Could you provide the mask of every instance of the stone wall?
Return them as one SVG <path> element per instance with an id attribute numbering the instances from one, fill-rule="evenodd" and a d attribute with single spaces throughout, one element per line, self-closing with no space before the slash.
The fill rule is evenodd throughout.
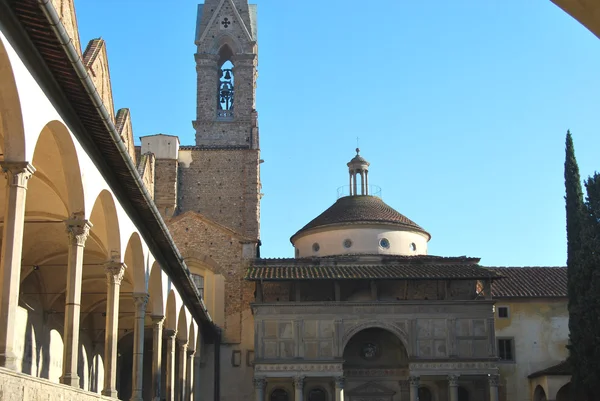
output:
<path id="1" fill-rule="evenodd" d="M 114 400 L 114 399 L 60 384 L 53 383 L 47 380 L 41 379 L 24 374 L 14 372 L 8 369 L 0 368 L 0 400 L 7 401 L 21 401 L 76 400 L 81 401 L 104 400 Z"/>
<path id="2" fill-rule="evenodd" d="M 177 171 L 178 167 L 178 161 L 171 159 L 155 159 L 155 166 L 154 189 L 154 200 L 159 211 L 164 220 L 172 217 L 175 212 L 177 205 L 177 199 L 178 175 Z"/>
<path id="3" fill-rule="evenodd" d="M 259 239 L 260 190 L 259 169 L 259 150 L 233 150 L 229 149 L 211 150 L 187 150 L 181 149 L 179 158 L 181 162 L 179 170 L 180 189 L 178 207 L 180 213 L 191 211 L 197 212 L 214 221 L 252 240 Z"/>

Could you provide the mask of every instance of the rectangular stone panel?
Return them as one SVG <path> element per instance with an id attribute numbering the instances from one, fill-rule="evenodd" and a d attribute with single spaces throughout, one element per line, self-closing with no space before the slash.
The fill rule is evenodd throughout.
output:
<path id="1" fill-rule="evenodd" d="M 303 337 L 306 338 L 316 338 L 317 336 L 317 330 L 318 322 L 314 320 L 305 320 L 304 323 L 304 330 Z"/>
<path id="2" fill-rule="evenodd" d="M 447 343 L 445 339 L 441 339 L 437 340 L 433 340 L 433 346 L 434 356 L 437 357 L 446 357 L 447 355 Z"/>
<path id="3" fill-rule="evenodd" d="M 321 341 L 320 344 L 320 354 L 319 356 L 323 358 L 329 358 L 333 356 L 333 345 L 332 341 Z"/>
<path id="4" fill-rule="evenodd" d="M 291 322 L 280 322 L 279 325 L 279 338 L 282 339 L 292 339 L 293 337 L 293 326 Z"/>
<path id="5" fill-rule="evenodd" d="M 277 338 L 277 328 L 278 322 L 276 321 L 264 321 L 264 337 L 267 338 Z"/>
<path id="6" fill-rule="evenodd" d="M 468 339 L 470 340 L 460 339 L 462 340 L 457 340 L 458 357 L 462 357 L 467 358 L 472 356 L 472 340 Z"/>
<path id="7" fill-rule="evenodd" d="M 424 338 L 430 338 L 432 335 L 430 320 L 426 319 L 418 319 L 417 322 L 417 336 L 419 339 Z"/>
<path id="8" fill-rule="evenodd" d="M 473 356 L 476 357 L 487 357 L 488 355 L 488 341 L 487 339 L 485 340 L 474 340 L 473 343 Z"/>
<path id="9" fill-rule="evenodd" d="M 304 344 L 304 357 L 307 359 L 316 359 L 318 358 L 319 348 L 319 343 L 316 341 L 305 341 Z"/>
<path id="10" fill-rule="evenodd" d="M 322 338 L 329 338 L 333 337 L 333 330 L 334 332 L 333 326 L 333 322 L 331 321 L 326 321 L 324 320 L 319 322 L 319 337 Z"/>
<path id="11" fill-rule="evenodd" d="M 294 342 L 290 340 L 285 340 L 287 341 L 281 341 L 279 344 L 280 355 L 278 356 L 281 358 L 292 358 L 295 356 L 294 353 Z"/>
<path id="12" fill-rule="evenodd" d="M 278 356 L 278 345 L 277 341 L 264 340 L 264 357 L 268 359 L 269 358 L 277 358 Z"/>
<path id="13" fill-rule="evenodd" d="M 418 347 L 419 357 L 432 357 L 433 355 L 433 342 L 430 340 L 419 340 L 418 343 Z"/>
<path id="14" fill-rule="evenodd" d="M 459 337 L 463 337 L 470 336 L 470 319 L 456 319 L 456 336 Z"/>
<path id="15" fill-rule="evenodd" d="M 446 338 L 447 334 L 447 326 L 446 319 L 431 319 L 432 331 L 433 337 L 438 339 L 442 339 Z"/>
<path id="16" fill-rule="evenodd" d="M 486 324 L 485 320 L 481 319 L 475 319 L 472 321 L 473 329 L 473 335 L 476 336 L 485 336 L 487 335 L 486 330 Z"/>

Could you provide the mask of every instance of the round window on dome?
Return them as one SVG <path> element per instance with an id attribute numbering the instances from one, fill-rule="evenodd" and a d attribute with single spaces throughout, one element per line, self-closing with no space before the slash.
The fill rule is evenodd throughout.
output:
<path id="1" fill-rule="evenodd" d="M 388 239 L 386 238 L 381 238 L 379 242 L 380 247 L 385 249 L 389 249 L 390 245 L 390 243 Z"/>
<path id="2" fill-rule="evenodd" d="M 417 248 L 415 243 L 411 243 L 409 247 L 411 251 L 416 251 Z"/>
<path id="3" fill-rule="evenodd" d="M 318 243 L 314 243 L 312 246 L 312 248 L 314 252 L 318 252 L 320 249 L 320 245 Z"/>
<path id="4" fill-rule="evenodd" d="M 345 239 L 343 243 L 344 248 L 351 248 L 353 243 L 352 240 L 348 239 Z"/>

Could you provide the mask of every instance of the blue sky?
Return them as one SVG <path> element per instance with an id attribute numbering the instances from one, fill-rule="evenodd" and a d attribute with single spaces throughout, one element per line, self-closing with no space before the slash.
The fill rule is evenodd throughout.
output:
<path id="1" fill-rule="evenodd" d="M 563 167 L 565 130 L 572 130 L 582 177 L 590 176 L 600 165 L 600 40 L 548 0 L 471 0 L 420 2 L 401 0 L 382 0 L 376 3 L 341 0 L 315 1 L 263 0 L 258 2 L 259 52 L 258 111 L 261 137 L 263 197 L 261 215 L 262 257 L 293 257 L 289 236 L 336 201 L 336 187 L 347 184 L 347 164 L 360 137 L 361 154 L 371 162 L 370 182 L 383 188 L 383 200 L 433 234 L 428 253 L 443 256 L 477 255 L 488 266 L 565 265 L 566 257 Z M 106 39 L 116 108 L 131 108 L 135 138 L 162 132 L 180 136 L 182 144 L 193 144 L 196 82 L 194 58 L 195 1 L 121 0 L 80 1 L 76 2 L 82 44 L 97 36 Z"/>

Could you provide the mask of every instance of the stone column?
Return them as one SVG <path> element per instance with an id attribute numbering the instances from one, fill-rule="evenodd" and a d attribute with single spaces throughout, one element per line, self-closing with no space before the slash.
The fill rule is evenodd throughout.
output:
<path id="1" fill-rule="evenodd" d="M 448 377 L 449 393 L 449 401 L 458 401 L 458 380 L 459 376 L 457 375 L 449 375 Z"/>
<path id="2" fill-rule="evenodd" d="M 365 178 L 365 195 L 369 195 L 369 184 L 368 175 L 368 171 L 366 171 L 364 172 Z"/>
<path id="3" fill-rule="evenodd" d="M 177 393 L 179 394 L 178 399 L 182 401 L 185 401 L 186 393 L 186 373 L 187 365 L 186 367 L 188 343 L 182 341 L 178 341 L 180 355 L 179 356 L 179 376 L 178 380 L 179 384 L 179 388 Z"/>
<path id="4" fill-rule="evenodd" d="M 303 401 L 303 392 L 305 376 L 295 376 L 293 379 L 293 384 L 295 393 L 295 397 L 294 400 L 297 401 Z"/>
<path id="5" fill-rule="evenodd" d="M 162 366 L 162 337 L 164 316 L 151 316 L 153 328 L 153 346 L 152 377 L 152 392 L 153 396 L 152 401 L 161 401 L 161 390 L 162 374 L 161 370 Z"/>
<path id="6" fill-rule="evenodd" d="M 145 293 L 134 293 L 133 298 L 135 309 L 134 336 L 133 347 L 133 358 L 132 381 L 132 394 L 131 401 L 143 401 L 142 397 L 143 391 L 143 371 L 144 337 L 144 326 L 146 307 L 149 297 L 149 295 Z"/>
<path id="7" fill-rule="evenodd" d="M 63 335 L 64 340 L 63 357 L 63 367 L 62 376 L 59 382 L 78 388 L 80 387 L 80 380 L 78 373 L 79 339 L 81 290 L 82 282 L 84 247 L 92 224 L 89 221 L 78 218 L 73 218 L 66 221 L 67 231 L 69 242 L 66 284 L 64 328 Z"/>
<path id="8" fill-rule="evenodd" d="M 266 379 L 263 377 L 254 377 L 253 380 L 255 391 L 255 401 L 265 401 L 265 396 L 264 392 L 266 387 Z"/>
<path id="9" fill-rule="evenodd" d="M 127 266 L 123 263 L 113 261 L 106 264 L 105 270 L 107 278 L 107 302 L 105 332 L 105 357 L 104 362 L 105 366 L 104 379 L 104 387 L 102 394 L 116 399 L 118 395 L 116 387 L 117 361 L 118 325 L 120 286 Z"/>
<path id="10" fill-rule="evenodd" d="M 354 193 L 353 191 L 352 195 L 358 195 L 357 184 L 357 175 L 355 171 L 353 174 L 353 183 Z"/>
<path id="11" fill-rule="evenodd" d="M 176 342 L 176 330 L 168 329 L 164 333 L 167 338 L 167 350 L 166 385 L 166 401 L 175 401 L 175 364 Z"/>
<path id="12" fill-rule="evenodd" d="M 186 396 L 185 401 L 193 401 L 194 399 L 195 382 L 194 377 L 194 360 L 195 350 L 187 350 L 187 368 L 186 391 Z"/>
<path id="13" fill-rule="evenodd" d="M 490 401 L 499 401 L 498 389 L 499 383 L 499 376 L 496 374 L 491 374 L 493 375 L 488 375 L 489 386 L 490 396 Z"/>
<path id="14" fill-rule="evenodd" d="M 335 396 L 334 400 L 337 401 L 344 401 L 344 394 L 345 378 L 343 377 L 336 377 L 335 380 Z"/>
<path id="15" fill-rule="evenodd" d="M 35 168 L 27 162 L 2 162 L 1 165 L 7 180 L 4 209 L 3 233 L 0 260 L 0 281 L 1 285 L 0 312 L 0 366 L 13 370 L 17 370 L 17 361 L 19 357 L 16 351 L 16 316 L 18 308 L 21 270 L 22 250 L 27 183 L 30 177 L 35 172 Z"/>
<path id="16" fill-rule="evenodd" d="M 418 391 L 420 383 L 420 377 L 418 376 L 410 376 L 409 378 L 410 394 L 410 401 L 418 401 Z"/>

